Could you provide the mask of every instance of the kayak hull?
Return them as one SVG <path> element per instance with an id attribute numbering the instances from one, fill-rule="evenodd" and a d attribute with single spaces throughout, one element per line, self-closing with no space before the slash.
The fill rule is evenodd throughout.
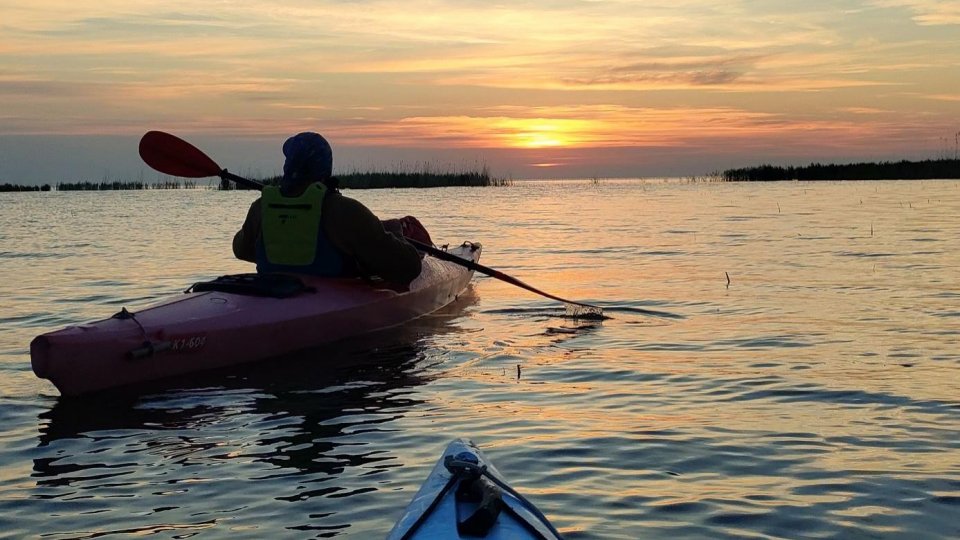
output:
<path id="1" fill-rule="evenodd" d="M 63 396 L 74 396 L 127 385 L 270 358 L 399 325 L 447 305 L 463 292 L 474 273 L 460 265 L 427 256 L 420 275 L 405 292 L 382 288 L 360 279 L 338 279 L 298 276 L 308 290 L 286 298 L 265 297 L 219 291 L 188 292 L 131 314 L 125 310 L 111 318 L 69 327 L 39 336 L 31 342 L 31 363 L 36 376 L 51 380 Z M 449 252 L 474 262 L 480 258 L 480 244 L 466 243 Z"/>
<path id="2" fill-rule="evenodd" d="M 386 540 L 405 540 L 483 538 L 491 540 L 506 539 L 524 539 L 559 540 L 561 536 L 537 508 L 508 486 L 502 475 L 473 442 L 466 439 L 458 439 L 449 443 L 444 453 L 388 535 Z M 495 484 L 504 488 L 499 492 L 497 506 L 502 508 L 483 531 L 465 531 L 463 526 L 472 520 L 471 512 L 484 505 L 479 503 L 471 505 L 457 500 L 461 482 L 465 481 L 452 471 L 448 464 L 452 460 L 462 459 L 464 455 L 484 471 L 483 476 L 492 480 Z"/>

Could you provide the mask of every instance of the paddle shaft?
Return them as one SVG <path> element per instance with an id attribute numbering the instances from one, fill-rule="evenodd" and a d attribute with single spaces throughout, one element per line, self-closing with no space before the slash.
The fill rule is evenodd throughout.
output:
<path id="1" fill-rule="evenodd" d="M 265 188 L 263 183 L 239 176 L 219 167 L 214 161 L 193 145 L 173 135 L 164 132 L 150 131 L 140 141 L 140 155 L 148 165 L 161 172 L 177 176 L 188 175 L 192 177 L 215 176 L 258 190 Z M 439 259 L 453 263 L 527 290 L 536 294 L 564 303 L 602 311 L 598 306 L 568 300 L 540 290 L 502 272 L 456 256 L 437 248 L 410 238 L 405 238 L 416 248 Z"/>
<path id="2" fill-rule="evenodd" d="M 546 292 L 527 284 L 520 280 L 509 275 L 478 263 L 461 258 L 442 250 L 410 238 L 406 238 L 407 241 L 419 249 L 439 259 L 456 263 L 467 268 L 522 288 L 539 295 L 568 304 L 571 304 L 592 309 L 600 309 L 599 307 L 562 298 Z"/>
<path id="3" fill-rule="evenodd" d="M 265 187 L 262 183 L 239 176 L 229 172 L 225 169 L 222 169 L 219 174 L 221 179 L 233 181 L 238 184 L 244 185 L 253 189 L 260 191 Z"/>

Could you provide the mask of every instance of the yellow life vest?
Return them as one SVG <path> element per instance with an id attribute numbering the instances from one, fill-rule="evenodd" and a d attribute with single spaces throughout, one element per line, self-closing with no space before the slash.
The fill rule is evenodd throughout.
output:
<path id="1" fill-rule="evenodd" d="M 270 186 L 264 188 L 261 197 L 262 231 L 263 246 L 267 262 L 272 265 L 295 266 L 307 266 L 313 264 L 317 254 L 318 237 L 320 234 L 322 205 L 327 187 L 320 183 L 313 183 L 298 197 L 284 197 L 278 187 Z"/>

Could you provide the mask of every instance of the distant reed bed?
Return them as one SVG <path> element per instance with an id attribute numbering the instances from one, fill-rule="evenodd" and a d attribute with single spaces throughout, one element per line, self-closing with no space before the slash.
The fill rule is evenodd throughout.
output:
<path id="1" fill-rule="evenodd" d="M 353 172 L 337 176 L 339 187 L 347 189 L 418 188 L 427 188 L 461 186 L 469 187 L 506 186 L 512 185 L 513 181 L 508 179 L 492 177 L 486 167 L 471 170 L 440 172 L 432 172 L 428 166 L 422 170 L 414 171 L 391 171 Z M 209 184 L 198 185 L 195 181 L 179 179 L 170 179 L 155 182 L 133 181 L 99 181 L 58 182 L 54 185 L 46 184 L 41 186 L 12 184 L 8 183 L 0 184 L 0 192 L 41 191 L 93 191 L 194 189 L 207 187 Z M 251 189 L 222 180 L 216 188 L 222 190 Z M 276 185 L 281 180 L 279 176 L 258 180 L 268 185 Z"/>
<path id="2" fill-rule="evenodd" d="M 141 181 L 111 181 L 91 182 L 87 181 L 81 182 L 61 182 L 56 185 L 56 191 L 102 191 L 135 190 L 160 189 L 164 190 L 173 189 L 195 189 L 197 186 L 196 182 L 187 180 L 164 180 L 150 183 Z"/>
<path id="3" fill-rule="evenodd" d="M 54 191 L 107 191 L 130 190 L 148 190 L 193 189 L 198 187 L 195 182 L 182 180 L 166 180 L 150 183 L 139 181 L 134 182 L 112 181 L 91 182 L 87 181 L 75 182 L 60 182 L 54 185 L 49 184 L 37 185 L 25 185 L 5 183 L 0 185 L 0 192 L 25 192 L 40 191 L 45 192 Z"/>
<path id="4" fill-rule="evenodd" d="M 41 186 L 33 185 L 23 185 L 4 183 L 0 185 L 0 192 L 11 192 L 34 191 L 51 191 L 52 187 L 48 183 Z"/>
<path id="5" fill-rule="evenodd" d="M 838 164 L 825 164 L 815 163 L 805 166 L 791 166 L 785 167 L 766 164 L 758 166 L 725 170 L 722 174 L 724 181 L 770 181 L 793 180 L 893 180 L 916 179 L 953 179 L 960 178 L 960 159 L 931 159 L 920 161 L 912 161 L 904 160 L 893 162 Z"/>
<path id="6" fill-rule="evenodd" d="M 452 187 L 499 187 L 512 185 L 512 179 L 497 178 L 491 176 L 486 165 L 473 170 L 457 170 L 437 172 L 428 165 L 424 165 L 418 170 L 406 171 L 402 170 L 386 171 L 357 171 L 335 176 L 339 187 L 345 189 L 421 188 Z M 259 180 L 266 185 L 277 185 L 281 179 L 280 175 Z M 250 189 L 228 182 L 221 182 L 220 189 Z"/>

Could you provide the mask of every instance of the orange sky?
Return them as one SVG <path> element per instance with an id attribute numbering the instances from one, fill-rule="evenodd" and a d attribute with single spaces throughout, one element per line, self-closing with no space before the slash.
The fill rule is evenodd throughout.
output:
<path id="1" fill-rule="evenodd" d="M 280 169 L 279 147 L 285 137 L 303 130 L 321 131 L 333 143 L 337 169 L 398 168 L 424 162 L 459 168 L 486 163 L 495 175 L 515 177 L 635 177 L 697 175 L 724 168 L 768 162 L 796 164 L 819 161 L 954 157 L 960 121 L 960 1 L 890 0 L 787 2 L 626 1 L 570 0 L 497 3 L 473 1 L 225 1 L 213 3 L 104 0 L 91 7 L 67 1 L 0 2 L 0 182 L 27 183 L 108 177 L 124 179 L 145 170 L 136 157 L 136 141 L 147 129 L 165 129 L 200 145 L 231 170 L 271 175 Z"/>

